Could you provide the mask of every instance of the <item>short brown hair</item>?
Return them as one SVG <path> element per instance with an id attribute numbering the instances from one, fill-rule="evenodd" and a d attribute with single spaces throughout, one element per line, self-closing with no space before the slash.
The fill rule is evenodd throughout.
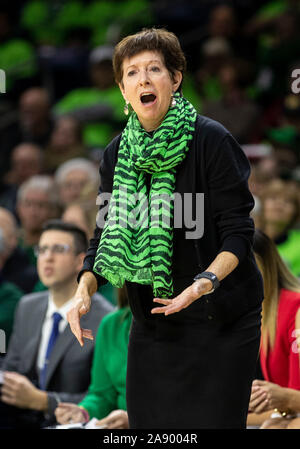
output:
<path id="1" fill-rule="evenodd" d="M 153 28 L 145 29 L 133 35 L 130 35 L 122 39 L 115 47 L 113 59 L 113 66 L 115 79 L 118 84 L 122 83 L 123 73 L 123 63 L 124 59 L 132 57 L 144 51 L 154 51 L 159 52 L 162 56 L 166 67 L 173 79 L 176 70 L 179 70 L 183 75 L 186 68 L 186 60 L 178 39 L 174 33 L 170 32 L 163 28 L 159 29 Z M 181 90 L 181 83 L 178 90 Z"/>
<path id="2" fill-rule="evenodd" d="M 73 237 L 75 250 L 76 254 L 86 253 L 88 246 L 88 240 L 85 232 L 75 224 L 65 222 L 59 219 L 53 219 L 46 222 L 43 227 L 42 233 L 52 230 L 62 231 L 71 234 Z"/>

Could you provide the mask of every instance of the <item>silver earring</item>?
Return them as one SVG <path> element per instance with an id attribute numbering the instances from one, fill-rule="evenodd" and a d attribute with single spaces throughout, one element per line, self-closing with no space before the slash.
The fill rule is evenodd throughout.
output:
<path id="1" fill-rule="evenodd" d="M 175 107 L 176 105 L 176 99 L 174 97 L 174 92 L 171 97 L 171 107 Z"/>
<path id="2" fill-rule="evenodd" d="M 129 113 L 129 103 L 127 100 L 124 107 L 124 114 L 127 116 Z"/>

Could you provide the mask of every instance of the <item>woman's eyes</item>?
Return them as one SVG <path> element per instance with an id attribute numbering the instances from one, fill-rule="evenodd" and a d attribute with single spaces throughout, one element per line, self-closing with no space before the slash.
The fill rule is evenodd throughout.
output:
<path id="1" fill-rule="evenodd" d="M 155 72 L 159 72 L 160 70 L 161 69 L 157 66 L 153 66 L 149 68 L 149 70 Z M 135 75 L 137 72 L 137 70 L 132 70 L 128 72 L 127 75 L 128 76 L 130 77 L 131 76 Z"/>

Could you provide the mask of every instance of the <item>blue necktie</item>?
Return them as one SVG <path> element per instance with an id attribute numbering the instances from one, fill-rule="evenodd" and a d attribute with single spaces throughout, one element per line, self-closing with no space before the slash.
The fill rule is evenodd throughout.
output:
<path id="1" fill-rule="evenodd" d="M 45 387 L 47 370 L 49 362 L 50 355 L 55 344 L 57 338 L 59 334 L 59 323 L 62 318 L 62 317 L 59 313 L 55 312 L 52 316 L 53 320 L 53 325 L 50 337 L 48 343 L 45 360 L 44 365 L 40 373 L 40 388 L 45 391 Z"/>

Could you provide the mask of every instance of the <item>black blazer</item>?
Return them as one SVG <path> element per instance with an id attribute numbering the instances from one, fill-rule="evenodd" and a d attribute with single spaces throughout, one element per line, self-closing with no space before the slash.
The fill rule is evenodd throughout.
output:
<path id="1" fill-rule="evenodd" d="M 183 198 L 185 193 L 191 193 L 194 216 L 196 212 L 196 206 L 200 207 L 201 196 L 196 197 L 196 193 L 204 193 L 203 210 L 203 235 L 187 239 L 187 232 L 193 231 L 188 223 L 184 223 L 184 208 L 188 206 L 188 201 L 183 200 L 182 215 L 183 228 L 174 228 L 173 254 L 174 297 L 193 282 L 193 277 L 198 273 L 205 270 L 220 252 L 229 251 L 236 255 L 240 261 L 238 267 L 222 281 L 220 286 L 214 293 L 205 296 L 205 301 L 196 301 L 178 314 L 170 315 L 173 320 L 185 318 L 192 321 L 197 319 L 203 312 L 202 303 L 209 304 L 210 315 L 223 322 L 231 321 L 261 304 L 263 297 L 263 289 L 262 278 L 256 265 L 252 250 L 254 223 L 249 215 L 255 203 L 248 187 L 248 179 L 250 172 L 249 162 L 239 145 L 230 133 L 220 123 L 199 115 L 197 119 L 195 133 L 186 156 L 177 171 L 175 191 Z M 106 147 L 100 168 L 100 176 L 101 180 L 99 194 L 112 191 L 114 170 L 117 160 L 120 138 L 120 134 Z M 93 271 L 94 260 L 102 230 L 97 225 L 86 256 L 82 271 Z M 99 285 L 107 282 L 103 277 L 95 274 Z"/>

